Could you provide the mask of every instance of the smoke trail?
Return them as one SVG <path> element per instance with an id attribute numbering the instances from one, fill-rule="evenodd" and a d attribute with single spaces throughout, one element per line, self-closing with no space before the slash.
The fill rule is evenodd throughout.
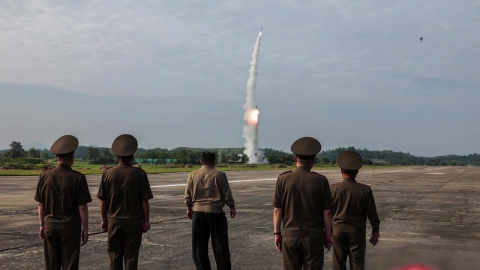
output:
<path id="1" fill-rule="evenodd" d="M 264 160 L 264 153 L 258 150 L 258 116 L 259 112 L 256 107 L 256 85 L 257 73 L 258 59 L 261 40 L 262 32 L 260 32 L 257 38 L 254 48 L 252 56 L 252 60 L 250 64 L 249 78 L 247 84 L 247 93 L 246 102 L 244 106 L 245 112 L 244 119 L 246 122 L 243 129 L 243 137 L 245 140 L 245 148 L 244 153 L 249 157 L 249 163 L 263 163 L 267 160 Z"/>

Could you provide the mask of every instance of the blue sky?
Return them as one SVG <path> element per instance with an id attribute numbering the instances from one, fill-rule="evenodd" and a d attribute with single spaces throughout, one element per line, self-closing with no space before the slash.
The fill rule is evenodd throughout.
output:
<path id="1" fill-rule="evenodd" d="M 0 1 L 0 126 L 0 149 L 5 149 L 14 139 L 26 145 L 49 145 L 62 134 L 75 134 L 83 145 L 110 146 L 114 138 L 121 133 L 134 133 L 142 147 L 242 147 L 243 109 L 251 55 L 258 31 L 264 26 L 258 71 L 257 100 L 260 111 L 259 146 L 287 150 L 294 140 L 305 135 L 320 139 L 324 149 L 348 146 L 380 150 L 388 149 L 426 156 L 479 153 L 480 115 L 480 1 L 302 1 L 279 0 L 273 1 L 58 1 Z"/>

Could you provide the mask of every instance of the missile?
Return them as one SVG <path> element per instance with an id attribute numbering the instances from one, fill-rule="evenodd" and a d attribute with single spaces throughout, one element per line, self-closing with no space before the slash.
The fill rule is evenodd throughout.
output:
<path id="1" fill-rule="evenodd" d="M 262 27 L 260 32 L 264 31 L 263 30 L 263 27 Z"/>

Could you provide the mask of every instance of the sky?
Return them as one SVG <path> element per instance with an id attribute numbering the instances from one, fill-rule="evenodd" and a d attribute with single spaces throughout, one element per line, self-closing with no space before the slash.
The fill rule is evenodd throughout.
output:
<path id="1" fill-rule="evenodd" d="M 480 1 L 383 1 L 348 1 L 344 0 L 308 1 L 279 0 L 271 1 L 90 1 L 0 0 L 0 149 L 7 149 L 11 141 L 20 141 L 26 147 L 48 148 L 60 135 L 69 134 L 77 136 L 81 145 L 110 146 L 116 136 L 127 132 L 137 137 L 141 148 L 203 147 L 242 147 L 243 111 L 246 95 L 246 86 L 253 47 L 260 29 L 264 27 L 260 51 L 257 82 L 257 101 L 260 112 L 259 146 L 287 151 L 297 138 L 310 135 L 321 141 L 323 150 L 352 146 L 363 149 L 400 151 L 422 156 L 480 153 L 480 45 Z"/>

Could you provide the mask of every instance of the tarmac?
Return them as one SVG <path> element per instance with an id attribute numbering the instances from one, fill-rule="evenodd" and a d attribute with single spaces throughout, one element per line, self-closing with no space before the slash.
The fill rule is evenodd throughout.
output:
<path id="1" fill-rule="evenodd" d="M 409 263 L 424 263 L 441 270 L 450 269 L 459 270 L 480 269 L 480 188 L 479 183 L 480 167 L 395 167 L 397 168 L 361 170 L 357 180 L 372 187 L 380 218 L 380 242 L 374 247 L 367 242 L 366 269 L 383 270 Z M 232 171 L 227 173 L 237 208 L 237 217 L 233 219 L 228 218 L 230 249 L 233 269 L 282 269 L 282 256 L 275 250 L 272 221 L 273 209 L 271 205 L 277 176 L 283 171 Z M 187 173 L 149 174 L 154 198 L 150 201 L 151 213 L 151 230 L 143 235 L 138 269 L 195 269 L 191 253 L 191 221 L 186 218 L 183 197 Z M 33 198 L 39 177 L 0 177 L 0 269 L 44 269 L 43 244 L 38 235 L 37 205 Z M 93 201 L 89 206 L 90 214 L 90 240 L 81 250 L 80 269 L 108 269 L 107 237 L 100 229 L 99 201 L 96 197 L 101 175 L 92 175 L 87 178 Z M 325 175 L 331 184 L 342 180 L 338 170 L 316 171 Z M 331 269 L 332 253 L 328 252 L 325 257 L 324 269 Z M 217 268 L 210 248 L 212 268 Z"/>

